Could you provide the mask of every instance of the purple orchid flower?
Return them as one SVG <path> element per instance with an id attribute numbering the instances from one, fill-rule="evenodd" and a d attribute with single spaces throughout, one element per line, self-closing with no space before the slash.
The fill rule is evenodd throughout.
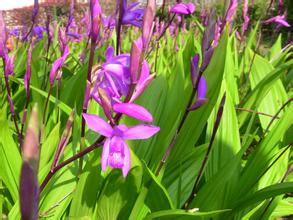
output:
<path id="1" fill-rule="evenodd" d="M 123 11 L 122 24 L 125 25 L 132 25 L 138 27 L 142 27 L 143 21 L 144 9 L 140 8 L 135 9 L 137 8 L 135 7 L 139 5 L 139 3 L 137 2 L 132 4 L 127 7 L 127 0 L 123 0 Z"/>
<path id="2" fill-rule="evenodd" d="M 114 50 L 111 46 L 106 51 L 106 61 L 96 73 L 96 84 L 92 95 L 95 100 L 99 103 L 101 102 L 97 93 L 97 88 L 100 87 L 106 91 L 111 98 L 114 103 L 119 102 L 121 97 L 127 95 L 131 83 L 130 64 L 130 54 L 122 54 L 118 56 L 113 56 Z M 139 79 L 137 79 L 137 84 L 136 89 L 130 101 L 132 101 L 140 95 L 153 78 L 153 76 L 150 76 L 150 70 L 147 62 L 143 61 L 141 73 Z"/>
<path id="3" fill-rule="evenodd" d="M 126 177 L 131 167 L 131 153 L 129 147 L 125 141 L 125 140 L 146 139 L 150 138 L 160 130 L 160 128 L 156 126 L 148 125 L 139 125 L 127 128 L 129 127 L 122 124 L 118 125 L 113 128 L 106 122 L 101 118 L 95 115 L 89 114 L 82 114 L 89 128 L 94 131 L 106 137 L 107 137 L 104 143 L 102 155 L 101 162 L 102 171 L 105 172 L 108 166 L 114 168 L 121 169 L 124 177 Z"/>
<path id="4" fill-rule="evenodd" d="M 170 11 L 171 13 L 187 15 L 189 14 L 193 14 L 194 13 L 196 8 L 194 4 L 192 3 L 180 3 L 175 5 L 170 9 Z"/>
<path id="5" fill-rule="evenodd" d="M 263 22 L 266 24 L 275 23 L 279 25 L 280 26 L 290 27 L 290 25 L 285 19 L 285 15 L 278 15 L 276 16 L 271 18 Z"/>

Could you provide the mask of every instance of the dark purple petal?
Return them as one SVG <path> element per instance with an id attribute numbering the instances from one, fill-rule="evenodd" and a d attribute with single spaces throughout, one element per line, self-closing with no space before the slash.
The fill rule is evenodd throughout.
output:
<path id="1" fill-rule="evenodd" d="M 111 126 L 105 121 L 101 118 L 96 115 L 90 114 L 84 114 L 86 113 L 82 114 L 85 120 L 88 127 L 92 130 L 106 137 L 111 137 L 113 130 Z"/>
<path id="2" fill-rule="evenodd" d="M 199 100 L 195 100 L 197 101 L 187 110 L 192 111 L 193 111 L 199 108 L 207 102 L 207 99 L 197 99 Z"/>
<path id="3" fill-rule="evenodd" d="M 142 121 L 147 122 L 152 122 L 153 120 L 151 113 L 143 107 L 139 105 L 131 103 L 117 103 L 113 105 L 113 107 L 114 111 L 120 113 L 124 114 Z"/>
<path id="4" fill-rule="evenodd" d="M 151 125 L 136 125 L 138 126 L 131 127 L 127 130 L 123 132 L 123 138 L 126 139 L 130 140 L 141 139 L 147 139 L 154 135 L 155 134 L 160 130 L 160 127 L 155 126 Z"/>

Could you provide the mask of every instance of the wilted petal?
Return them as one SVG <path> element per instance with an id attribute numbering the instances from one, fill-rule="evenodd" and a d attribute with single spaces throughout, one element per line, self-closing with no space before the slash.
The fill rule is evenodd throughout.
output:
<path id="1" fill-rule="evenodd" d="M 101 118 L 96 115 L 90 114 L 84 114 L 86 113 L 82 114 L 85 120 L 88 127 L 92 130 L 106 137 L 110 137 L 112 134 L 113 129 L 112 128 L 108 123 Z"/>
<path id="2" fill-rule="evenodd" d="M 131 140 L 138 139 L 147 139 L 149 138 L 158 132 L 160 129 L 159 127 L 150 125 L 136 125 L 138 126 L 131 127 L 123 133 L 123 138 Z"/>
<path id="3" fill-rule="evenodd" d="M 124 114 L 142 121 L 148 122 L 152 122 L 153 120 L 153 118 L 151 114 L 143 107 L 139 105 L 131 103 L 117 103 L 113 105 L 113 107 L 114 111 L 120 113 Z"/>

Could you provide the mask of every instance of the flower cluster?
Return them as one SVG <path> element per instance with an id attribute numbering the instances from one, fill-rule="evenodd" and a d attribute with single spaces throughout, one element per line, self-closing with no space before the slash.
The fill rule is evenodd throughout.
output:
<path id="1" fill-rule="evenodd" d="M 113 113 L 126 115 L 135 118 L 144 122 L 152 122 L 154 117 L 143 107 L 132 102 L 146 89 L 146 88 L 153 78 L 150 74 L 150 70 L 147 61 L 144 60 L 141 65 L 141 71 L 136 81 L 135 91 L 131 91 L 134 80 L 131 73 L 133 70 L 132 59 L 130 54 L 121 54 L 117 56 L 114 56 L 114 50 L 111 46 L 107 48 L 105 55 L 106 60 L 95 73 L 93 77 L 95 84 L 91 97 L 103 108 L 105 115 L 109 120 L 110 124 L 96 115 L 88 114 L 84 113 L 83 116 L 89 128 L 107 138 L 104 144 L 102 156 L 102 171 L 105 171 L 108 166 L 122 170 L 123 176 L 127 175 L 131 167 L 130 149 L 125 140 L 142 139 L 146 139 L 152 136 L 160 130 L 160 128 L 156 126 L 145 124 L 143 124 L 128 128 L 127 126 L 122 124 L 116 125 L 115 118 L 113 117 Z M 138 50 L 142 50 L 142 40 L 141 38 L 133 43 Z M 125 98 L 130 94 L 129 101 Z M 139 63 L 137 67 L 139 69 Z"/>

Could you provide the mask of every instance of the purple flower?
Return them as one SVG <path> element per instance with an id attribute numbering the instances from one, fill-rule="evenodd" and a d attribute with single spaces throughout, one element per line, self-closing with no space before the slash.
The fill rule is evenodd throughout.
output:
<path id="1" fill-rule="evenodd" d="M 266 24 L 273 23 L 275 23 L 281 26 L 290 27 L 290 25 L 285 19 L 285 15 L 278 15 L 276 16 L 271 18 L 263 22 Z"/>
<path id="2" fill-rule="evenodd" d="M 97 93 L 99 87 L 106 91 L 111 98 L 114 103 L 121 103 L 120 98 L 127 95 L 131 83 L 130 64 L 130 54 L 121 54 L 118 56 L 113 56 L 114 50 L 111 46 L 106 51 L 106 61 L 96 73 L 95 75 L 96 79 L 96 84 L 92 96 L 97 102 L 101 104 L 99 97 Z M 143 62 L 142 68 L 139 79 L 137 79 L 137 84 L 136 89 L 132 96 L 131 101 L 132 101 L 139 96 L 150 82 L 154 76 L 150 76 L 150 72 L 148 64 L 145 60 Z"/>
<path id="3" fill-rule="evenodd" d="M 181 3 L 174 5 L 171 9 L 170 11 L 171 13 L 180 14 L 188 15 L 189 14 L 193 14 L 195 12 L 195 8 L 196 9 L 194 4 L 192 3 Z"/>
<path id="4" fill-rule="evenodd" d="M 43 39 L 43 32 L 47 31 L 46 30 L 45 28 L 40 26 L 37 26 L 33 28 L 33 32 L 34 34 L 37 38 L 39 40 Z"/>
<path id="5" fill-rule="evenodd" d="M 148 125 L 139 125 L 132 127 L 128 127 L 122 124 L 119 125 L 112 128 L 110 125 L 101 118 L 95 115 L 87 114 L 82 114 L 89 128 L 94 131 L 106 137 L 107 137 L 104 143 L 102 155 L 101 162 L 102 171 L 105 172 L 108 166 L 115 168 L 121 169 L 124 177 L 126 177 L 131 167 L 131 155 L 129 147 L 125 141 L 125 140 L 146 139 L 150 138 L 160 130 L 160 128 L 156 126 Z"/>
<path id="6" fill-rule="evenodd" d="M 123 11 L 122 24 L 125 25 L 132 25 L 138 27 L 142 27 L 143 17 L 144 13 L 144 9 L 141 8 L 135 9 L 138 4 L 139 6 L 139 2 L 131 4 L 128 8 L 127 5 L 127 0 L 123 0 Z"/>
<path id="7" fill-rule="evenodd" d="M 20 34 L 20 29 L 18 28 L 13 28 L 13 29 L 9 31 L 9 34 L 15 37 L 18 37 Z"/>

